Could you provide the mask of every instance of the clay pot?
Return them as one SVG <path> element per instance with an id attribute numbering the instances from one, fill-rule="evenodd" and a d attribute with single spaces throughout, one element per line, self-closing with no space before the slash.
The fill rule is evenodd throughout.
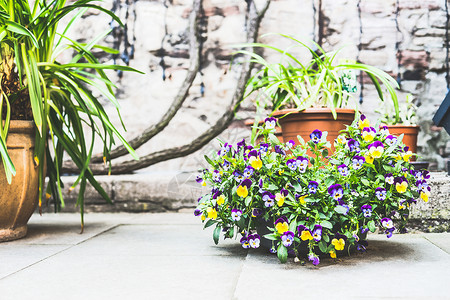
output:
<path id="1" fill-rule="evenodd" d="M 306 142 L 310 140 L 310 134 L 316 129 L 328 132 L 327 140 L 331 143 L 332 150 L 334 150 L 334 141 L 338 136 L 340 131 L 346 128 L 346 125 L 350 125 L 353 121 L 355 117 L 355 110 L 338 108 L 336 109 L 337 115 L 337 119 L 335 120 L 329 108 L 309 108 L 299 112 L 294 109 L 287 109 L 274 112 L 273 116 L 278 119 L 282 129 L 283 140 L 286 141 L 293 140 L 298 144 L 297 135 L 300 135 Z"/>
<path id="2" fill-rule="evenodd" d="M 27 222 L 35 210 L 38 200 L 38 182 L 39 169 L 34 162 L 35 128 L 33 121 L 11 121 L 8 136 L 6 142 L 9 154 L 16 169 L 16 174 L 12 179 L 12 183 L 8 184 L 4 171 L 3 165 L 0 161 L 0 185 L 1 189 L 0 198 L 0 241 L 5 241 L 14 240 L 25 236 L 27 232 Z"/>
<path id="3" fill-rule="evenodd" d="M 405 145 L 409 147 L 409 150 L 413 152 L 413 153 L 417 153 L 417 138 L 420 126 L 416 125 L 405 125 L 397 124 L 395 125 L 387 125 L 388 128 L 391 135 L 400 136 L 398 135 L 404 134 L 403 140 L 402 140 Z M 410 160 L 415 161 L 415 157 Z"/>

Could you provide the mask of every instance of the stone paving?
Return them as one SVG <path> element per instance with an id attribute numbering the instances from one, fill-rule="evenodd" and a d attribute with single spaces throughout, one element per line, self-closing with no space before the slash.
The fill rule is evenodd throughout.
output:
<path id="1" fill-rule="evenodd" d="M 202 223 L 189 212 L 182 213 L 138 214 L 116 213 L 90 213 L 86 215 L 86 226 L 84 234 L 79 234 L 79 214 L 54 214 L 34 215 L 30 221 L 28 236 L 21 240 L 0 244 L 0 300 L 40 299 L 176 299 L 303 299 L 450 299 L 450 233 L 394 235 L 389 241 L 384 235 L 370 234 L 368 252 L 334 260 L 325 258 L 317 268 L 309 263 L 303 265 L 290 259 L 287 264 L 280 264 L 275 256 L 261 249 L 251 251 L 243 250 L 237 240 L 221 241 L 217 247 L 212 240 L 212 228 L 202 230 Z"/>

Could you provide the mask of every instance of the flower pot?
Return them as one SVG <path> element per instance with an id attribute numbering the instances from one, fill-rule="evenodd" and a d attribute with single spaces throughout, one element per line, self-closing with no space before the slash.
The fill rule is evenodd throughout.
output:
<path id="1" fill-rule="evenodd" d="M 388 128 L 391 135 L 400 136 L 398 135 L 404 134 L 403 140 L 402 140 L 405 145 L 409 147 L 409 150 L 413 152 L 413 153 L 417 153 L 417 138 L 419 130 L 420 127 L 416 125 L 402 125 L 399 124 L 395 125 L 387 125 Z M 411 161 L 415 161 L 415 157 L 411 157 Z"/>
<path id="2" fill-rule="evenodd" d="M 310 140 L 310 134 L 316 129 L 328 132 L 327 140 L 330 141 L 332 150 L 334 150 L 334 141 L 338 136 L 340 131 L 346 128 L 346 125 L 350 125 L 353 121 L 355 117 L 355 110 L 338 108 L 336 109 L 337 115 L 336 121 L 333 116 L 330 108 L 309 108 L 299 112 L 294 109 L 287 109 L 274 112 L 273 116 L 279 119 L 279 122 L 282 128 L 282 133 L 284 141 L 294 140 L 297 144 L 298 142 L 297 135 L 299 135 L 306 141 Z"/>
<path id="3" fill-rule="evenodd" d="M 2 190 L 0 194 L 0 241 L 7 241 L 17 239 L 25 236 L 27 232 L 27 222 L 35 210 L 38 200 L 39 169 L 34 162 L 35 128 L 33 121 L 11 121 L 8 136 L 6 142 L 9 154 L 16 169 L 16 174 L 12 179 L 12 183 L 8 184 L 4 171 L 3 165 L 0 161 L 0 185 Z"/>

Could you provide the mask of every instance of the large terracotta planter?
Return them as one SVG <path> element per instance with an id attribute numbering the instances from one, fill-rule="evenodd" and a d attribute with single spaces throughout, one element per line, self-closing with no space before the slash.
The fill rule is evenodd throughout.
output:
<path id="1" fill-rule="evenodd" d="M 35 128 L 34 123 L 30 121 L 11 121 L 7 141 L 8 151 L 16 169 L 16 176 L 13 177 L 11 184 L 8 184 L 4 171 L 3 165 L 0 161 L 0 185 L 1 189 L 0 198 L 0 241 L 7 241 L 17 239 L 25 236 L 27 232 L 27 222 L 35 210 L 38 200 L 38 168 L 34 162 Z"/>
<path id="2" fill-rule="evenodd" d="M 417 153 L 417 138 L 419 130 L 420 127 L 416 125 L 400 125 L 396 124 L 398 125 L 387 125 L 388 128 L 391 135 L 400 136 L 398 135 L 404 134 L 403 140 L 402 140 L 405 145 L 409 147 L 409 148 L 413 153 Z"/>
<path id="3" fill-rule="evenodd" d="M 355 110 L 351 109 L 346 109 L 336 108 L 337 120 L 334 119 L 330 109 L 326 108 L 310 108 L 299 112 L 294 109 L 287 109 L 274 112 L 273 116 L 279 119 L 279 122 L 282 128 L 282 133 L 284 141 L 294 140 L 298 144 L 297 135 L 300 135 L 305 141 L 309 141 L 311 133 L 316 129 L 328 132 L 327 140 L 330 141 L 332 150 L 334 150 L 334 141 L 338 136 L 340 131 L 346 128 L 346 125 L 350 125 L 353 121 L 355 117 Z"/>

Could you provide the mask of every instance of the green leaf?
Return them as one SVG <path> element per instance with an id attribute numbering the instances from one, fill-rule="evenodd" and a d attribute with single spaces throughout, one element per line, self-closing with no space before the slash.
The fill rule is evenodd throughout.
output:
<path id="1" fill-rule="evenodd" d="M 318 245 L 321 252 L 322 251 L 323 253 L 327 253 L 327 246 L 326 242 L 322 239 L 319 243 Z"/>
<path id="2" fill-rule="evenodd" d="M 221 230 L 221 228 L 222 227 L 218 226 L 214 229 L 213 236 L 214 243 L 217 245 L 218 244 Z"/>
<path id="3" fill-rule="evenodd" d="M 367 224 L 369 229 L 372 233 L 375 232 L 376 228 L 374 220 L 372 220 L 367 223 L 369 224 Z"/>
<path id="4" fill-rule="evenodd" d="M 333 227 L 332 223 L 326 220 L 322 220 L 321 222 L 320 220 L 320 225 L 325 228 L 330 229 L 334 228 Z"/>
<path id="5" fill-rule="evenodd" d="M 247 196 L 245 199 L 245 204 L 248 208 L 252 200 L 252 197 L 251 196 Z"/>
<path id="6" fill-rule="evenodd" d="M 215 166 L 215 163 L 206 155 L 204 155 L 205 160 L 212 166 Z"/>
<path id="7" fill-rule="evenodd" d="M 288 254 L 287 249 L 284 245 L 280 243 L 279 247 L 278 245 L 277 254 L 278 258 L 282 264 L 287 262 L 287 258 Z"/>
<path id="8" fill-rule="evenodd" d="M 211 219 L 209 219 L 204 226 L 204 230 L 205 229 L 215 224 L 216 222 L 215 220 Z"/>
<path id="9" fill-rule="evenodd" d="M 365 178 L 361 178 L 361 182 L 366 186 L 371 186 L 370 182 L 366 179 Z"/>
<path id="10" fill-rule="evenodd" d="M 16 33 L 26 36 L 32 41 L 33 45 L 37 48 L 39 48 L 39 45 L 36 38 L 28 29 L 21 25 L 17 23 L 7 20 L 6 19 L 5 24 L 7 25 L 6 29 L 10 31 Z"/>
<path id="11" fill-rule="evenodd" d="M 276 235 L 274 234 L 267 234 L 263 236 L 265 238 L 269 240 L 277 241 L 278 239 Z"/>
<path id="12" fill-rule="evenodd" d="M 348 213 L 347 212 L 347 208 L 344 207 L 340 205 L 336 206 L 334 209 L 337 213 L 342 214 Z"/>
<path id="13" fill-rule="evenodd" d="M 330 240 L 328 235 L 324 235 L 323 233 L 322 238 L 327 244 L 329 241 Z"/>

